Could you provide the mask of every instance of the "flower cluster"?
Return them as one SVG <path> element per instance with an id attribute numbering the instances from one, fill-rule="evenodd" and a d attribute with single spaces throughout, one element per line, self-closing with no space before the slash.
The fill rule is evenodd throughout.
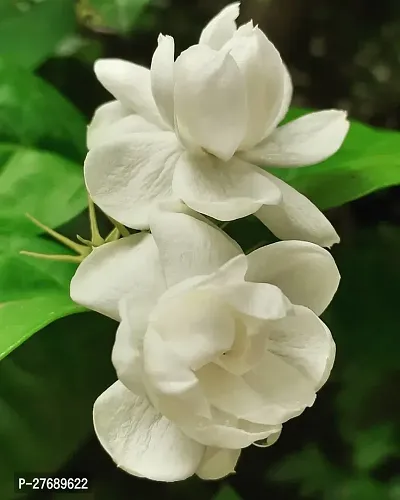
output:
<path id="1" fill-rule="evenodd" d="M 336 293 L 340 278 L 333 256 L 325 249 L 340 240 L 330 222 L 308 199 L 261 167 L 298 167 L 318 163 L 338 151 L 349 128 L 345 112 L 334 110 L 312 113 L 279 127 L 288 110 L 292 94 L 291 78 L 276 49 L 259 28 L 250 23 L 237 28 L 238 2 L 225 7 L 203 30 L 199 42 L 174 59 L 174 39 L 160 35 L 150 70 L 122 60 L 99 60 L 94 69 L 99 80 L 117 99 L 98 108 L 88 129 L 88 153 L 85 163 L 85 181 L 92 200 L 109 216 L 129 228 L 144 230 L 98 246 L 82 261 L 71 283 L 71 299 L 119 322 L 112 357 L 118 380 L 94 402 L 94 424 L 99 441 L 120 467 L 134 475 L 162 481 L 178 481 L 195 474 L 205 479 L 219 479 L 233 471 L 242 449 L 254 443 L 272 444 L 278 439 L 283 424 L 313 404 L 317 393 L 329 376 L 335 356 L 335 345 L 328 328 L 319 318 Z M 244 254 L 240 246 L 209 219 L 228 221 L 255 214 L 281 241 Z"/>

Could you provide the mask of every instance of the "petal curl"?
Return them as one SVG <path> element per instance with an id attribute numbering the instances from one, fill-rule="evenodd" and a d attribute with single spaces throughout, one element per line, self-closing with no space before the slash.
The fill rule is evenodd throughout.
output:
<path id="1" fill-rule="evenodd" d="M 296 306 L 294 315 L 282 319 L 271 326 L 269 338 L 270 339 L 269 350 L 296 368 L 313 382 L 315 391 L 319 390 L 327 380 L 329 376 L 333 366 L 335 355 L 335 345 L 330 332 L 326 325 L 310 310 L 302 306 Z"/>
<path id="2" fill-rule="evenodd" d="M 241 450 L 231 450 L 211 447 L 207 447 L 204 455 L 198 469 L 197 469 L 196 473 L 201 479 L 212 480 L 221 479 L 235 472 L 235 467 L 240 456 Z"/>
<path id="3" fill-rule="evenodd" d="M 194 210 L 219 220 L 234 220 L 254 213 L 263 205 L 278 204 L 282 196 L 280 190 L 275 183 L 270 181 L 260 169 L 235 157 L 227 162 L 223 162 L 210 155 L 191 155 L 185 152 L 177 163 L 173 181 L 173 193 Z"/>
<path id="4" fill-rule="evenodd" d="M 340 275 L 334 259 L 328 251 L 312 243 L 300 241 L 283 241 L 262 247 L 247 255 L 248 267 L 245 280 L 257 283 L 262 282 L 276 285 L 289 299 L 294 304 L 306 306 L 319 315 L 324 311 L 331 301 L 339 285 Z"/>

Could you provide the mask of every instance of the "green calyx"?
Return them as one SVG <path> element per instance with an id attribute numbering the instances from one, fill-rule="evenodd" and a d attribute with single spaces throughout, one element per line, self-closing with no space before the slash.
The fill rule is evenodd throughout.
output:
<path id="1" fill-rule="evenodd" d="M 104 238 L 100 234 L 98 226 L 94 204 L 91 198 L 88 195 L 88 201 L 90 228 L 90 232 L 91 236 L 90 240 L 85 239 L 78 235 L 77 236 L 78 243 L 66 237 L 42 223 L 29 214 L 25 214 L 33 223 L 62 244 L 76 253 L 76 255 L 60 255 L 44 254 L 22 250 L 20 254 L 42 259 L 64 262 L 81 263 L 95 248 L 110 242 L 118 240 L 121 236 L 124 237 L 131 235 L 126 227 L 109 217 L 114 226 L 113 230 Z"/>

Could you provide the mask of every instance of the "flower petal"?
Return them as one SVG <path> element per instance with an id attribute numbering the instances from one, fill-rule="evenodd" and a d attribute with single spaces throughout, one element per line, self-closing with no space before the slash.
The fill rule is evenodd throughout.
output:
<path id="1" fill-rule="evenodd" d="M 129 321 L 123 317 L 123 312 L 120 308 L 122 319 L 117 330 L 115 341 L 112 352 L 112 362 L 115 368 L 117 375 L 119 381 L 134 394 L 145 397 L 147 393 L 144 382 L 144 376 L 141 352 L 141 346 L 145 332 L 140 332 L 136 329 L 132 329 Z"/>
<path id="2" fill-rule="evenodd" d="M 307 166 L 319 163 L 330 157 L 339 150 L 347 134 L 349 127 L 346 112 L 337 110 L 327 110 L 305 115 L 279 128 L 253 149 L 240 155 L 245 160 L 260 166 L 293 167 Z"/>
<path id="3" fill-rule="evenodd" d="M 214 272 L 231 259 L 243 253 L 237 243 L 218 228 L 212 224 L 186 214 L 165 210 L 158 210 L 153 212 L 150 221 L 151 230 L 157 245 L 168 285 L 170 286 L 193 277 L 207 275 Z"/>
<path id="4" fill-rule="evenodd" d="M 171 422 L 156 411 L 146 399 L 134 395 L 119 382 L 116 382 L 96 400 L 93 411 L 95 431 L 101 444 L 120 468 L 133 475 L 159 481 L 176 481 L 186 479 L 195 473 L 198 468 L 204 453 L 204 447 L 187 437 Z"/>
<path id="5" fill-rule="evenodd" d="M 94 69 L 97 78 L 104 87 L 125 107 L 138 114 L 144 118 L 162 129 L 169 129 L 161 117 L 154 100 L 151 89 L 151 85 L 150 70 L 142 66 L 126 61 L 118 59 L 101 59 L 96 61 Z"/>
<path id="6" fill-rule="evenodd" d="M 153 55 L 151 66 L 151 85 L 153 96 L 159 111 L 166 124 L 173 130 L 174 128 L 174 52 L 175 48 L 174 39 L 170 36 L 160 35 L 158 39 L 158 46 Z"/>
<path id="7" fill-rule="evenodd" d="M 168 342 L 163 339 L 159 333 L 150 327 L 146 333 L 143 343 L 144 376 L 149 397 L 155 407 L 165 416 L 180 425 L 189 422 L 197 422 L 199 418 L 210 419 L 211 415 L 209 405 L 203 394 L 197 378 L 184 359 L 172 350 Z"/>
<path id="8" fill-rule="evenodd" d="M 141 133 L 152 132 L 159 133 L 159 129 L 154 125 L 147 121 L 139 115 L 131 114 L 125 117 L 108 125 L 105 122 L 102 127 L 96 127 L 93 131 L 90 127 L 88 130 L 88 150 L 92 149 L 96 147 L 100 147 L 106 143 L 114 141 L 135 133 Z"/>
<path id="9" fill-rule="evenodd" d="M 175 66 L 175 110 L 179 128 L 190 135 L 195 143 L 216 156 L 226 161 L 232 157 L 243 138 L 245 133 L 247 114 L 244 80 L 233 58 L 227 53 L 217 52 L 204 45 L 197 45 L 189 48 L 178 57 Z"/>
<path id="10" fill-rule="evenodd" d="M 258 143 L 275 128 L 279 119 L 284 101 L 285 91 L 285 81 L 287 77 L 284 66 L 278 51 L 261 30 L 251 22 L 240 27 L 235 34 L 224 47 L 235 60 L 245 81 L 248 112 L 246 133 L 240 145 L 240 150 L 246 150 L 253 147 Z"/>
<path id="11" fill-rule="evenodd" d="M 100 106 L 96 109 L 91 122 L 87 129 L 87 148 L 91 149 L 96 145 L 101 145 L 103 141 L 107 139 L 107 130 L 117 122 L 130 115 L 131 112 L 127 109 L 123 107 L 119 101 L 110 101 Z"/>
<path id="12" fill-rule="evenodd" d="M 223 162 L 210 155 L 196 156 L 184 153 L 177 163 L 173 179 L 173 192 L 189 206 L 194 210 L 220 220 L 234 220 L 256 212 L 261 206 L 279 203 L 282 195 L 278 187 L 266 177 L 260 169 L 235 157 L 227 162 Z"/>
<path id="13" fill-rule="evenodd" d="M 233 36 L 236 30 L 236 19 L 238 18 L 240 11 L 240 2 L 236 2 L 227 6 L 205 26 L 201 34 L 199 43 L 207 45 L 213 49 L 218 50 Z"/>
<path id="14" fill-rule="evenodd" d="M 290 419 L 302 413 L 307 406 L 312 406 L 315 400 L 315 387 L 312 381 L 292 364 L 290 359 L 284 359 L 266 350 L 262 361 L 251 371 L 243 375 L 243 380 L 250 388 L 261 396 L 265 403 L 259 410 L 250 408 L 241 417 L 254 423 L 267 424 L 281 424 Z M 269 333 L 270 328 L 270 323 L 266 328 Z"/>
<path id="15" fill-rule="evenodd" d="M 332 225 L 322 212 L 307 198 L 289 185 L 276 177 L 264 172 L 269 179 L 274 182 L 281 192 L 283 197 L 282 201 L 279 205 L 269 206 L 265 205 L 255 214 L 273 233 L 278 238 L 284 240 L 302 240 L 311 242 L 326 247 L 330 247 L 341 240 Z"/>
<path id="16" fill-rule="evenodd" d="M 272 131 L 285 117 L 289 109 L 292 100 L 293 92 L 293 85 L 291 77 L 287 68 L 283 63 L 284 69 L 283 92 L 283 96 L 281 104 L 281 107 L 277 116 L 276 121 L 273 125 L 273 128 L 269 130 Z"/>
<path id="17" fill-rule="evenodd" d="M 179 296 L 172 297 L 168 301 L 161 298 L 152 319 L 152 325 L 159 333 L 162 338 L 168 345 L 192 370 L 196 370 L 213 361 L 224 352 L 231 348 L 234 340 L 235 332 L 235 322 L 231 311 L 212 294 L 204 290 L 193 290 Z"/>
<path id="18" fill-rule="evenodd" d="M 335 354 L 335 345 L 330 332 L 326 325 L 310 310 L 302 306 L 295 306 L 295 315 L 289 316 L 271 325 L 269 351 L 280 357 L 293 366 L 303 374 L 312 380 L 316 391 L 320 389 L 327 380 L 331 371 L 334 362 Z"/>
<path id="19" fill-rule="evenodd" d="M 225 301 L 236 310 L 246 315 L 261 319 L 274 320 L 284 317 L 292 307 L 290 302 L 278 287 L 265 283 L 248 283 L 244 282 L 242 283 L 228 286 L 216 291 L 221 297 Z"/>
<path id="20" fill-rule="evenodd" d="M 274 425 L 274 426 L 255 424 L 247 421 L 235 419 L 232 415 L 225 413 L 213 408 L 212 411 L 213 421 L 211 422 L 204 419 L 198 419 L 195 423 L 191 422 L 181 425 L 184 432 L 195 440 L 207 446 L 235 450 L 246 447 L 257 441 L 266 439 L 280 431 L 282 425 Z"/>
<path id="21" fill-rule="evenodd" d="M 273 284 L 280 288 L 293 304 L 306 306 L 319 315 L 324 311 L 331 301 L 339 285 L 340 275 L 334 260 L 330 253 L 319 246 L 311 243 L 300 241 L 284 241 L 265 246 L 254 251 L 247 256 L 248 264 L 248 269 L 245 280 L 257 283 L 261 282 Z"/>
<path id="22" fill-rule="evenodd" d="M 132 283 L 129 295 L 125 295 L 119 302 L 119 311 L 121 322 L 117 331 L 116 337 L 112 353 L 112 361 L 117 373 L 119 380 L 134 393 L 140 395 L 145 395 L 143 373 L 143 362 L 142 358 L 143 344 L 143 339 L 147 329 L 150 315 L 161 295 L 164 290 L 164 280 L 159 284 L 152 282 L 151 277 L 153 270 L 149 270 L 149 283 L 139 283 L 140 287 L 139 289 L 135 286 L 136 280 Z M 163 271 L 157 261 L 158 270 L 155 271 L 163 276 Z"/>
<path id="23" fill-rule="evenodd" d="M 235 472 L 235 467 L 240 456 L 241 450 L 231 450 L 211 447 L 207 447 L 204 455 L 198 469 L 197 469 L 196 473 L 201 479 L 212 480 L 221 479 Z"/>
<path id="24" fill-rule="evenodd" d="M 162 132 L 156 134 L 150 133 L 132 134 L 91 150 L 86 157 L 84 169 L 86 185 L 93 200 L 104 212 L 123 224 L 136 229 L 147 229 L 149 213 L 156 202 L 172 198 L 172 176 L 177 159 L 181 154 L 174 133 Z"/>
<path id="25" fill-rule="evenodd" d="M 165 288 L 165 283 L 159 261 L 157 248 L 152 237 L 148 235 L 138 233 L 114 242 L 108 243 L 97 248 L 81 263 L 71 281 L 70 292 L 72 300 L 88 308 L 110 317 L 119 321 L 120 317 L 118 303 L 123 296 L 136 291 L 136 295 L 150 289 L 154 296 L 158 296 Z"/>

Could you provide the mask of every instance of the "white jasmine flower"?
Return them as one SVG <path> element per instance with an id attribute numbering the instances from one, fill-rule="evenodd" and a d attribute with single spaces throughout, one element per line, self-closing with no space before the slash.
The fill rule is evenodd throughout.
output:
<path id="1" fill-rule="evenodd" d="M 246 256 L 234 241 L 202 217 L 167 211 L 156 211 L 150 218 L 151 234 L 139 233 L 94 249 L 79 267 L 71 283 L 71 296 L 76 302 L 120 321 L 112 356 L 119 379 L 96 400 L 94 407 L 95 430 L 102 445 L 120 467 L 132 474 L 162 481 L 182 480 L 194 474 L 207 479 L 221 478 L 233 471 L 241 449 L 261 439 L 275 441 L 284 422 L 298 415 L 314 403 L 316 393 L 328 378 L 334 360 L 335 346 L 329 330 L 318 317 L 331 301 L 339 282 L 339 274 L 333 258 L 326 250 L 312 243 L 297 241 L 279 242 L 259 249 Z"/>
<path id="2" fill-rule="evenodd" d="M 288 185 L 259 167 L 298 167 L 319 163 L 336 152 L 342 144 L 349 127 L 345 111 L 331 110 L 312 113 L 277 128 L 287 112 L 292 96 L 291 80 L 278 52 L 262 31 L 251 22 L 237 28 L 235 21 L 239 14 L 239 3 L 234 3 L 222 10 L 203 30 L 199 43 L 186 50 L 174 62 L 174 41 L 172 37 L 160 35 L 150 69 L 119 59 L 98 60 L 95 65 L 96 77 L 116 99 L 98 109 L 88 130 L 88 153 L 85 165 L 86 184 L 93 199 L 110 216 L 129 227 L 140 229 L 148 228 L 149 211 L 158 200 L 179 199 L 196 211 L 219 220 L 229 221 L 254 213 L 279 239 L 301 239 L 328 247 L 339 241 L 338 235 L 323 214 L 306 198 Z"/>

